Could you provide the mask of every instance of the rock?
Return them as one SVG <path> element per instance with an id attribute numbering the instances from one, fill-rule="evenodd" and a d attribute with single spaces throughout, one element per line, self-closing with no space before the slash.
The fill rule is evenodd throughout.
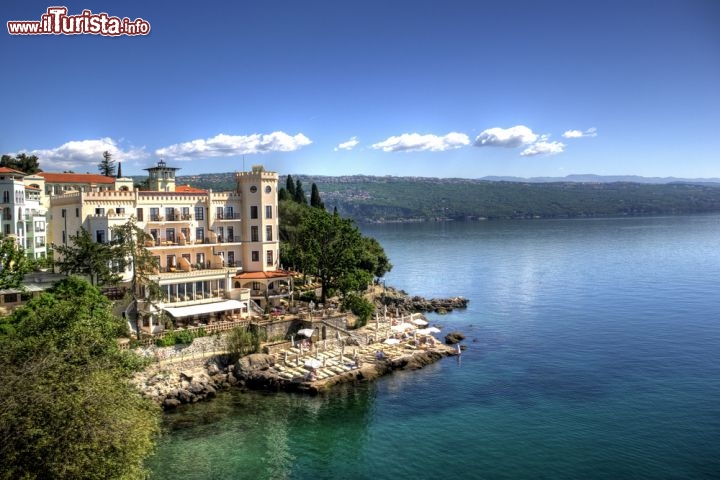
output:
<path id="1" fill-rule="evenodd" d="M 274 356 L 267 354 L 259 353 L 248 355 L 239 359 L 235 364 L 234 372 L 236 376 L 244 377 L 257 371 L 267 370 L 269 368 L 273 366 L 275 361 Z"/>
<path id="2" fill-rule="evenodd" d="M 207 370 L 208 375 L 213 376 L 214 376 L 220 373 L 220 368 L 214 363 L 212 363 L 208 365 Z"/>
<path id="3" fill-rule="evenodd" d="M 175 398 L 165 398 L 162 403 L 162 405 L 165 410 L 169 410 L 177 408 L 181 403 L 180 401 Z"/>
<path id="4" fill-rule="evenodd" d="M 456 344 L 465 339 L 465 337 L 462 333 L 458 332 L 449 332 L 445 337 L 445 343 L 449 345 L 451 345 Z"/>

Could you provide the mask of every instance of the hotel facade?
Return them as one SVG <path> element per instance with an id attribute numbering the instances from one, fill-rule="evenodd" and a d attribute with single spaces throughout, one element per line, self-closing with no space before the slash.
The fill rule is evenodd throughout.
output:
<path id="1" fill-rule="evenodd" d="M 137 314 L 140 328 L 147 333 L 160 333 L 171 319 L 175 325 L 211 323 L 215 321 L 244 319 L 290 295 L 292 291 L 292 276 L 279 268 L 278 207 L 277 195 L 278 173 L 265 171 L 261 166 L 254 166 L 251 171 L 235 173 L 235 191 L 217 192 L 176 185 L 175 178 L 177 168 L 170 167 L 162 160 L 149 169 L 149 190 L 136 190 L 129 179 L 118 179 L 117 183 L 95 183 L 94 187 L 76 178 L 75 188 L 65 189 L 55 177 L 51 186 L 46 183 L 42 188 L 48 192 L 50 235 L 54 244 L 71 245 L 72 239 L 82 228 L 89 232 L 94 242 L 104 243 L 112 240 L 113 227 L 125 224 L 133 217 L 148 236 L 144 246 L 154 257 L 157 267 L 154 280 L 160 285 L 162 298 L 159 302 L 139 301 L 130 314 Z M 121 271 L 115 266 L 126 281 L 132 274 L 132 270 Z"/>

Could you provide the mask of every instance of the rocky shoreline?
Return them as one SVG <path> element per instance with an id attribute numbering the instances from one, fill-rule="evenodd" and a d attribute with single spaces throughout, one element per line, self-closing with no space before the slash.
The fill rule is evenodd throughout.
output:
<path id="1" fill-rule="evenodd" d="M 152 359 L 154 363 L 134 377 L 133 382 L 144 395 L 168 410 L 216 397 L 218 391 L 234 388 L 316 394 L 324 392 L 341 383 L 370 381 L 396 370 L 415 370 L 437 361 L 446 356 L 459 354 L 460 348 L 445 345 L 429 334 L 418 337 L 419 341 L 405 339 L 403 345 L 385 344 L 379 340 L 390 335 L 392 325 L 413 313 L 422 312 L 448 313 L 457 308 L 467 308 L 468 300 L 462 297 L 439 299 L 427 299 L 390 287 L 375 285 L 372 295 L 376 309 L 382 319 L 377 318 L 368 325 L 354 332 L 354 338 L 346 337 L 343 349 L 336 347 L 313 354 L 294 347 L 282 354 L 251 354 L 233 362 L 227 353 L 223 336 L 198 337 L 191 345 L 168 347 L 150 347 L 136 351 L 142 356 Z M 356 338 L 375 339 L 361 347 Z M 314 367 L 305 366 L 304 361 L 320 362 Z"/>
<path id="2" fill-rule="evenodd" d="M 456 349 L 437 342 L 430 348 L 419 350 L 405 350 L 397 348 L 381 347 L 384 354 L 383 358 L 368 359 L 366 354 L 365 361 L 356 363 L 346 358 L 344 364 L 335 367 L 334 374 L 323 378 L 313 378 L 308 375 L 282 375 L 287 369 L 279 364 L 274 355 L 258 353 L 245 356 L 228 365 L 228 355 L 215 355 L 209 358 L 188 359 L 182 362 L 153 365 L 136 376 L 133 382 L 144 395 L 168 410 L 174 409 L 181 405 L 194 403 L 214 398 L 219 391 L 235 388 L 281 392 L 297 392 L 309 394 L 318 394 L 328 391 L 336 384 L 370 381 L 397 370 L 418 370 L 447 356 L 458 355 Z"/>
<path id="3" fill-rule="evenodd" d="M 419 312 L 423 313 L 428 312 L 443 314 L 451 312 L 455 309 L 462 309 L 467 307 L 469 300 L 463 297 L 441 298 L 426 299 L 419 296 L 412 296 L 405 291 L 389 287 L 376 286 L 375 304 L 376 312 L 382 312 L 385 307 L 394 314 L 396 310 L 401 315 L 407 315 L 411 313 Z"/>

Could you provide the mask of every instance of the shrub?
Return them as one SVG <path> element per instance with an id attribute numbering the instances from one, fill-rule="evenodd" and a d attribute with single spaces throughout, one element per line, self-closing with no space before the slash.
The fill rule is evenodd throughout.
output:
<path id="1" fill-rule="evenodd" d="M 355 294 L 349 294 L 344 297 L 342 305 L 345 310 L 349 310 L 359 318 L 355 327 L 361 327 L 367 324 L 374 310 L 374 306 L 367 300 L 365 298 Z"/>

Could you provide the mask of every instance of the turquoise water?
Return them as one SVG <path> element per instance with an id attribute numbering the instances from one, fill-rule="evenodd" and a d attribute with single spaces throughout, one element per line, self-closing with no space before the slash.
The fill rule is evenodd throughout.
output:
<path id="1" fill-rule="evenodd" d="M 417 372 L 398 372 L 371 384 L 342 387 L 322 397 L 231 392 L 166 417 L 167 433 L 149 464 L 155 478 L 339 479 L 462 478 L 513 479 L 720 478 L 720 216 L 524 221 L 363 226 L 364 233 L 380 239 L 395 266 L 386 282 L 423 297 L 463 295 L 471 299 L 470 308 L 444 316 L 430 315 L 431 322 L 466 333 L 467 349 L 460 359 L 448 358 Z"/>

